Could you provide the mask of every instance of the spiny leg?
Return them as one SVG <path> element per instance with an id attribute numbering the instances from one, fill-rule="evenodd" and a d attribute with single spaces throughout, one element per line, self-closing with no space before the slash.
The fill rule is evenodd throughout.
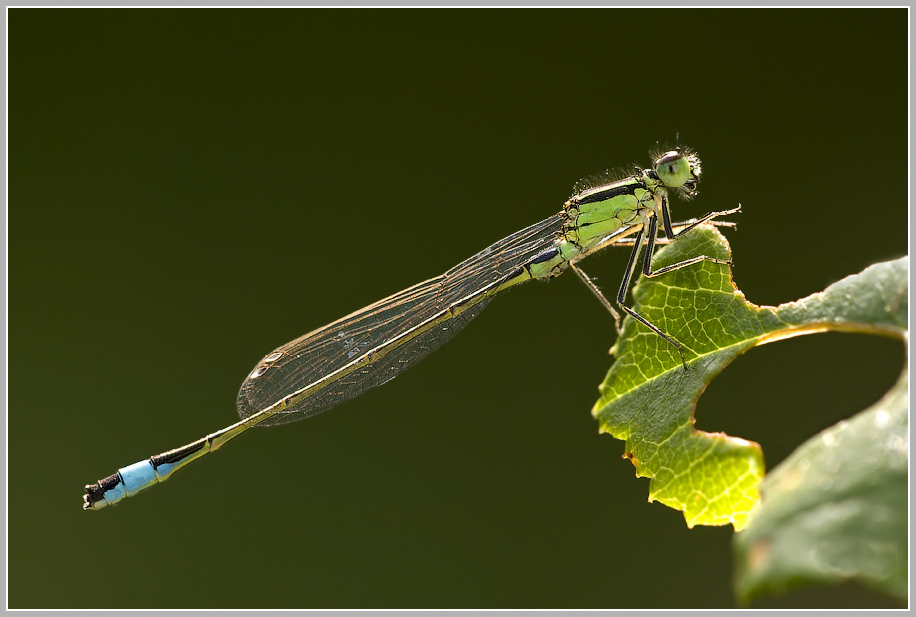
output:
<path id="1" fill-rule="evenodd" d="M 733 263 L 729 260 L 724 260 L 703 255 L 693 257 L 689 259 L 666 266 L 654 271 L 651 268 L 651 262 L 653 255 L 657 230 L 657 217 L 652 217 L 649 222 L 649 229 L 646 243 L 647 249 L 645 257 L 643 261 L 643 275 L 649 278 L 658 276 L 674 270 L 678 269 L 704 261 L 708 261 L 719 264 L 728 265 Z M 674 240 L 681 236 L 687 231 L 695 227 L 697 223 L 682 231 L 676 235 L 668 235 L 670 228 L 670 223 L 666 223 L 666 234 L 669 240 Z M 663 217 L 667 219 L 666 211 L 663 206 Z M 715 215 L 719 213 L 711 213 L 711 215 Z"/>
<path id="2" fill-rule="evenodd" d="M 679 352 L 684 370 L 687 370 L 683 349 L 681 345 L 631 308 L 625 305 L 626 298 L 636 263 L 642 249 L 642 242 L 647 231 L 644 226 L 638 233 L 634 241 L 635 245 L 630 257 L 616 300 L 620 308 L 675 347 Z M 656 231 L 656 222 L 654 216 L 650 223 L 650 240 Z M 645 260 L 649 258 L 648 252 Z"/>
<path id="3" fill-rule="evenodd" d="M 671 240 L 681 236 L 690 231 L 700 224 L 710 221 L 719 216 L 723 216 L 740 212 L 741 208 L 740 204 L 735 208 L 724 211 L 719 211 L 711 212 L 700 218 L 690 222 L 676 234 L 673 232 L 669 214 L 667 198 L 665 198 L 661 206 L 664 230 L 667 238 Z"/>
<path id="4" fill-rule="evenodd" d="M 643 273 L 649 278 L 702 261 L 730 264 L 730 261 L 701 256 L 670 265 L 653 272 L 651 268 L 651 260 L 657 236 L 657 217 L 651 217 L 648 232 L 644 226 L 635 237 L 622 239 L 614 244 L 625 246 L 634 245 L 616 300 L 621 309 L 675 347 L 679 352 L 684 370 L 687 368 L 683 348 L 680 344 L 657 327 L 625 304 L 635 266 L 645 240 L 648 247 L 643 262 Z M 701 224 L 708 222 L 716 226 L 735 227 L 734 222 L 714 221 L 716 217 L 740 212 L 740 206 L 729 210 L 712 212 L 700 218 L 673 224 L 681 229 L 677 233 L 673 232 L 666 200 L 662 205 L 663 224 L 665 228 L 665 238 L 659 240 L 659 244 L 673 241 Z M 617 313 L 608 304 L 606 299 L 597 287 L 575 264 L 571 264 L 576 273 L 616 317 Z"/>
<path id="5" fill-rule="evenodd" d="M 607 299 L 595 283 L 574 263 L 570 263 L 570 266 L 583 282 L 595 295 L 606 309 L 611 313 L 615 320 L 615 327 L 618 334 L 621 332 L 620 315 L 613 307 L 609 300 Z"/>
<path id="6" fill-rule="evenodd" d="M 736 228 L 737 224 L 732 221 L 719 221 L 712 219 L 705 221 L 705 222 L 716 227 Z M 697 219 L 689 219 L 691 220 L 672 223 L 671 225 L 673 229 L 679 229 L 689 225 L 691 229 L 701 222 Z M 613 246 L 634 246 L 634 239 L 631 237 L 625 237 L 613 242 Z M 671 239 L 666 237 L 656 238 L 656 244 L 668 244 L 672 242 L 680 236 L 680 231 L 674 234 L 675 238 Z M 730 211 L 710 213 L 713 215 L 727 214 L 736 211 L 731 209 Z"/>

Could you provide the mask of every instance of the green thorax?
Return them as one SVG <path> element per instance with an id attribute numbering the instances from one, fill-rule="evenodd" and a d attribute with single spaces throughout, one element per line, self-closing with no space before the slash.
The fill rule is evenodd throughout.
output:
<path id="1" fill-rule="evenodd" d="M 668 189 L 675 189 L 686 199 L 693 198 L 701 174 L 700 159 L 690 150 L 684 148 L 670 151 L 657 155 L 652 168 L 639 170 L 632 176 L 598 183 L 592 182 L 577 191 L 564 205 L 559 215 L 565 220 L 562 236 L 556 240 L 555 251 L 549 258 L 530 265 L 528 271 L 530 278 L 548 278 L 562 272 L 570 262 L 604 246 L 610 235 L 622 228 L 645 224 L 668 203 Z"/>
<path id="2" fill-rule="evenodd" d="M 587 253 L 611 233 L 621 228 L 646 223 L 651 215 L 656 212 L 667 195 L 667 189 L 657 178 L 653 178 L 650 170 L 644 170 L 637 175 L 600 186 L 585 189 L 572 196 L 563 206 L 567 221 L 563 239 L 579 248 L 577 253 Z"/>

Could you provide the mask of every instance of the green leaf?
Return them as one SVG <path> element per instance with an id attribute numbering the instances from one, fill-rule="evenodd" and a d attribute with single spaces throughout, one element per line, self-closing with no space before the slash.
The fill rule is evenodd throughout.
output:
<path id="1" fill-rule="evenodd" d="M 739 596 L 746 600 L 764 593 L 783 590 L 803 582 L 838 583 L 848 579 L 856 579 L 904 600 L 907 596 L 908 378 L 906 367 L 900 379 L 883 399 L 870 408 L 810 439 L 767 476 L 762 485 L 763 500 L 750 526 L 734 538 L 737 561 L 736 586 Z"/>
<path id="2" fill-rule="evenodd" d="M 600 422 L 600 430 L 626 441 L 625 456 L 631 459 L 639 476 L 650 476 L 649 499 L 683 511 L 688 526 L 733 524 L 737 531 L 745 527 L 759 501 L 759 485 L 765 469 L 759 444 L 718 433 L 695 431 L 693 413 L 700 395 L 711 379 L 740 354 L 754 346 L 797 335 L 828 330 L 862 331 L 901 336 L 906 327 L 907 257 L 897 261 L 874 266 L 803 300 L 775 307 L 759 307 L 749 303 L 735 287 L 728 266 L 705 261 L 653 279 L 642 277 L 634 289 L 635 310 L 683 344 L 689 369 L 683 370 L 677 350 L 632 318 L 625 319 L 622 333 L 611 352 L 617 357 L 601 387 L 601 396 L 592 413 Z M 730 260 L 731 254 L 726 240 L 714 227 L 702 226 L 660 250 L 653 260 L 653 269 L 701 255 Z"/>

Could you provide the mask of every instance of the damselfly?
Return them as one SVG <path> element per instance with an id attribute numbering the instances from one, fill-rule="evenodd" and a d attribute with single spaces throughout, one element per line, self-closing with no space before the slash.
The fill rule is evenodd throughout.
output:
<path id="1" fill-rule="evenodd" d="M 620 314 L 577 264 L 583 258 L 612 244 L 634 246 L 616 298 L 617 306 L 678 349 L 683 367 L 687 367 L 683 346 L 624 303 L 638 259 L 645 246 L 642 273 L 650 278 L 703 261 L 729 263 L 702 255 L 651 271 L 651 260 L 660 224 L 665 236 L 659 242 L 672 241 L 704 222 L 713 222 L 716 217 L 737 212 L 740 207 L 673 224 L 669 212 L 669 189 L 688 199 L 694 197 L 701 174 L 700 160 L 690 149 L 680 148 L 658 155 L 651 169 L 638 169 L 629 177 L 577 185 L 575 193 L 557 214 L 500 240 L 442 275 L 409 288 L 281 346 L 263 358 L 244 381 L 236 401 L 241 421 L 185 446 L 152 457 L 129 466 L 85 489 L 84 509 L 100 509 L 168 478 L 174 472 L 254 426 L 273 426 L 310 417 L 387 382 L 434 351 L 468 324 L 499 292 L 529 279 L 549 279 L 571 268 L 613 315 L 620 332 Z"/>

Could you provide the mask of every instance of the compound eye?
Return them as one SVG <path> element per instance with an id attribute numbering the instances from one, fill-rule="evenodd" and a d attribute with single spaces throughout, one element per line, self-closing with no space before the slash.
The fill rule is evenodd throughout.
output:
<path id="1" fill-rule="evenodd" d="M 655 168 L 660 180 L 669 188 L 677 188 L 683 186 L 689 179 L 691 175 L 690 164 L 686 155 L 676 151 L 671 151 L 663 155 L 656 161 Z"/>

